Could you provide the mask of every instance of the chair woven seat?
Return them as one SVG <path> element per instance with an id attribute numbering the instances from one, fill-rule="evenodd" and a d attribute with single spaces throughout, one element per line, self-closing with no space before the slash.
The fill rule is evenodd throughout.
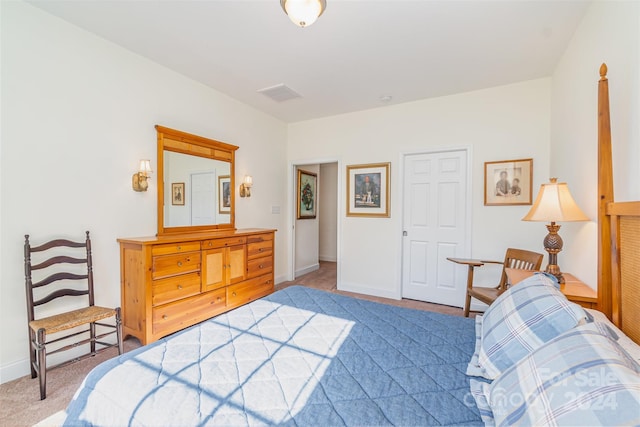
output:
<path id="1" fill-rule="evenodd" d="M 79 309 L 40 319 L 29 322 L 29 326 L 33 331 L 37 331 L 43 328 L 47 334 L 50 334 L 70 329 L 79 326 L 111 317 L 115 316 L 116 312 L 114 308 L 108 308 L 97 306 L 92 306 Z"/>

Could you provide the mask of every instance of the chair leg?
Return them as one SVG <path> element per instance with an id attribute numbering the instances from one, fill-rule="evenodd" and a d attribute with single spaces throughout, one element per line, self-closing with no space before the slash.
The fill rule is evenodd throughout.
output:
<path id="1" fill-rule="evenodd" d="M 121 311 L 120 307 L 116 307 L 116 314 L 115 318 L 116 324 L 116 332 L 118 347 L 118 351 L 120 355 L 124 352 L 123 347 L 122 325 L 121 318 Z"/>
<path id="2" fill-rule="evenodd" d="M 469 264 L 468 269 L 467 286 L 465 303 L 464 314 L 465 317 L 469 317 L 470 305 L 471 300 L 471 296 L 469 292 L 471 289 L 473 284 L 474 266 Z"/>
<path id="3" fill-rule="evenodd" d="M 46 361 L 45 330 L 42 328 L 37 331 L 36 344 L 37 359 L 39 383 L 40 389 L 40 399 L 43 400 L 46 398 Z"/>
<path id="4" fill-rule="evenodd" d="M 37 355 L 36 348 L 36 335 L 34 331 L 29 326 L 29 348 L 30 362 L 31 378 L 33 379 L 38 376 L 36 368 L 36 359 Z"/>
<path id="5" fill-rule="evenodd" d="M 467 291 L 466 297 L 464 311 L 464 317 L 469 317 L 470 306 L 471 298 L 470 294 Z"/>
<path id="6" fill-rule="evenodd" d="M 96 356 L 96 326 L 94 322 L 89 323 L 90 331 L 90 351 L 92 356 Z"/>

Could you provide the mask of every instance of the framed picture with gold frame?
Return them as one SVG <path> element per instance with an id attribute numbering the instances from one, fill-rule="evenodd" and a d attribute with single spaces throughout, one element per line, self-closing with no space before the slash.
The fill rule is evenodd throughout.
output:
<path id="1" fill-rule="evenodd" d="M 390 163 L 377 163 L 373 164 L 347 165 L 347 216 L 360 217 L 390 217 Z"/>
<path id="2" fill-rule="evenodd" d="M 299 169 L 298 168 L 297 205 L 297 219 L 312 219 L 316 218 L 317 198 L 317 174 Z"/>
<path id="3" fill-rule="evenodd" d="M 533 166 L 533 159 L 520 159 L 516 160 L 493 161 L 484 163 L 484 206 L 528 205 L 532 205 L 532 188 Z"/>

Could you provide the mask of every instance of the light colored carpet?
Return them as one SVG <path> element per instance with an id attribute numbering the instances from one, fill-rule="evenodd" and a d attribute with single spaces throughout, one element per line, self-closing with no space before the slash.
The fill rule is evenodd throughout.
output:
<path id="1" fill-rule="evenodd" d="M 28 376 L 0 385 L 0 426 L 9 426 L 13 427 L 32 426 L 57 412 L 65 409 L 88 372 L 100 363 L 117 355 L 117 349 L 111 348 L 96 356 L 50 371 L 47 375 L 47 397 L 44 401 L 39 400 L 39 384 L 37 379 L 32 379 Z M 338 291 L 336 287 L 336 263 L 320 262 L 320 269 L 299 278 L 291 282 L 286 282 L 275 286 L 277 290 L 296 284 L 388 304 L 417 309 L 462 316 L 462 309 L 417 301 L 411 300 L 393 300 Z M 136 338 L 125 339 L 125 352 L 137 348 L 141 345 Z"/>

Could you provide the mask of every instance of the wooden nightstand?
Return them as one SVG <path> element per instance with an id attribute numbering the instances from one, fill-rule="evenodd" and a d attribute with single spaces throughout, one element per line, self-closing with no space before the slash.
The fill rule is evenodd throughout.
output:
<path id="1" fill-rule="evenodd" d="M 587 285 L 585 284 L 576 277 L 569 273 L 563 273 L 565 280 L 565 284 L 561 285 L 560 291 L 567 297 L 567 299 L 580 305 L 585 308 L 597 309 L 597 292 Z"/>

